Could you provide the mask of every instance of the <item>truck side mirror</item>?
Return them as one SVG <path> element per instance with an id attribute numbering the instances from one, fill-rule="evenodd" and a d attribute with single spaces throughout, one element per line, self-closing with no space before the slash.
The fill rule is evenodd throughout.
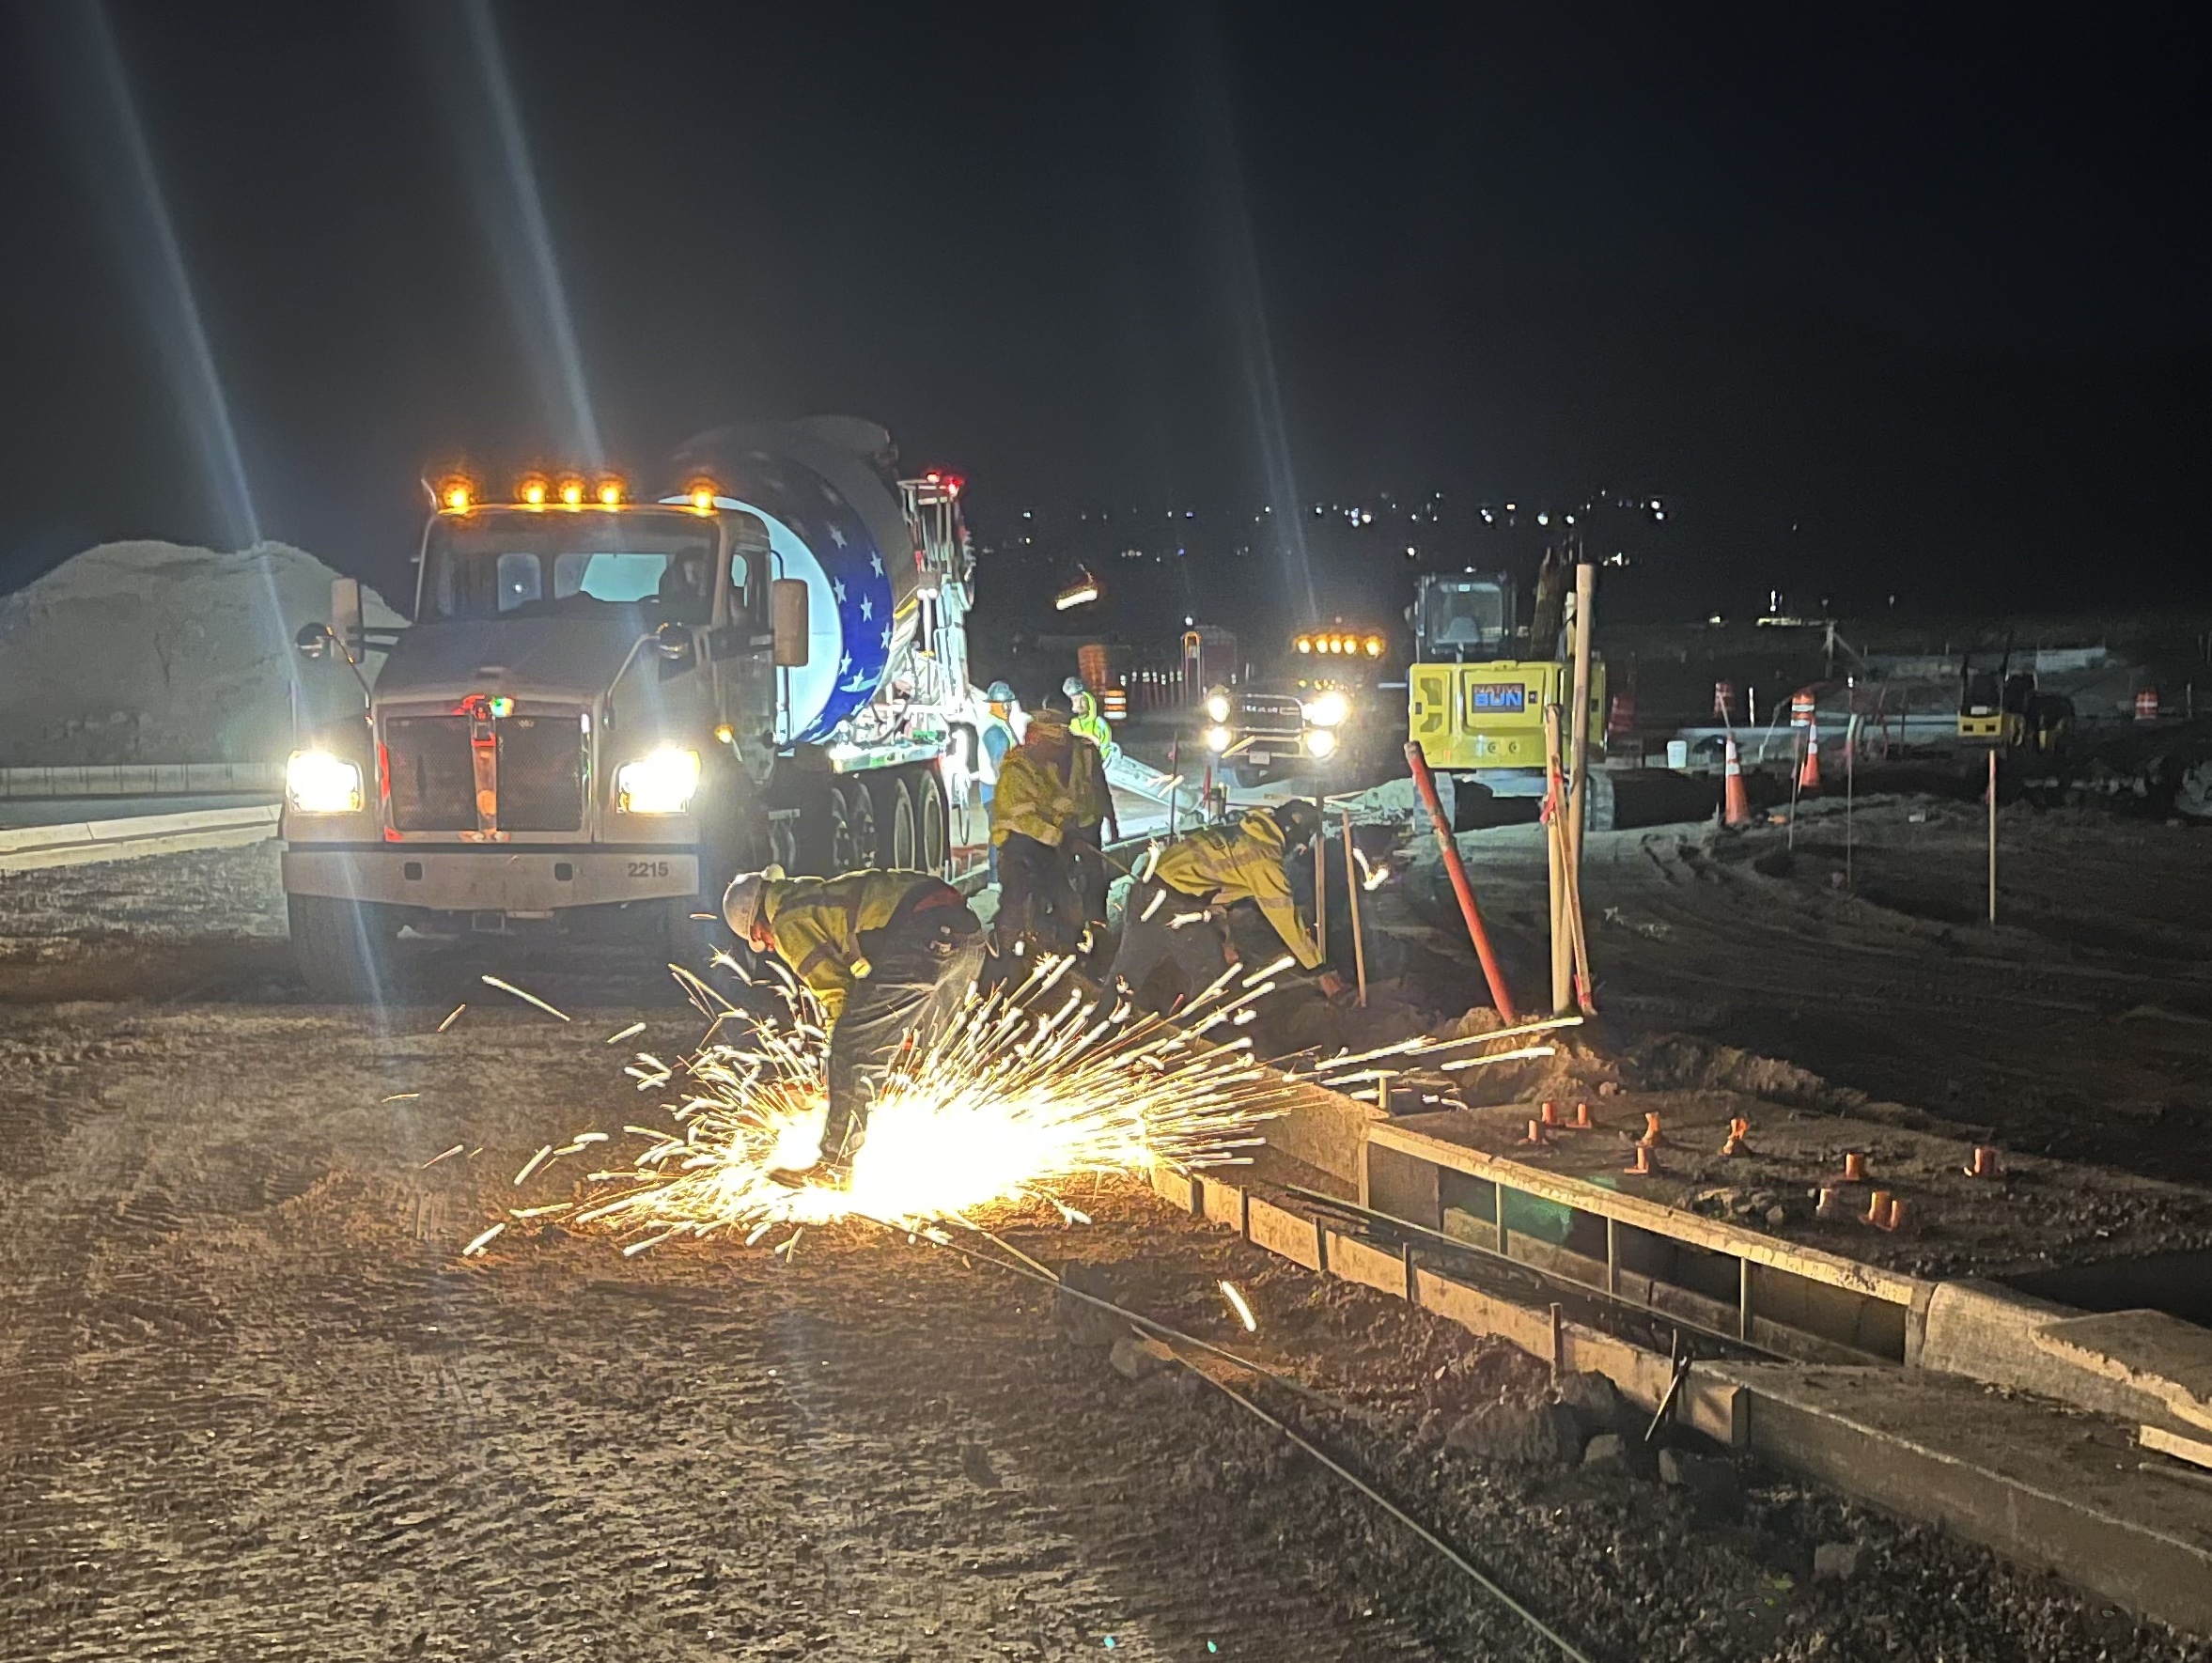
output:
<path id="1" fill-rule="evenodd" d="M 810 653 L 809 585 L 803 579 L 776 579 L 771 585 L 773 663 L 779 667 L 798 668 L 808 664 Z"/>
<path id="2" fill-rule="evenodd" d="M 693 651 L 693 640 L 691 630 L 684 625 L 672 619 L 660 624 L 654 632 L 653 640 L 655 649 L 661 658 L 671 662 L 679 661 Z"/>
<path id="3" fill-rule="evenodd" d="M 329 625 L 322 622 L 311 622 L 302 626 L 295 637 L 295 647 L 304 657 L 311 660 L 319 660 L 335 644 L 335 638 Z"/>

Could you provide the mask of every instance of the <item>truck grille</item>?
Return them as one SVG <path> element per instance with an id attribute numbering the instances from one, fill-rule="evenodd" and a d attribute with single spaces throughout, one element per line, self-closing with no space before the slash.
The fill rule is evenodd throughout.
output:
<path id="1" fill-rule="evenodd" d="M 510 716 L 494 723 L 497 749 L 498 823 L 503 830 L 536 832 L 574 832 L 581 829 L 584 775 L 582 728 L 575 716 Z"/>
<path id="2" fill-rule="evenodd" d="M 1272 738 L 1296 738 L 1303 728 L 1301 707 L 1297 698 L 1257 693 L 1245 693 L 1238 699 L 1238 726 L 1239 732 Z"/>
<path id="3" fill-rule="evenodd" d="M 403 832 L 475 831 L 477 827 L 469 719 L 464 716 L 389 717 L 383 725 L 394 828 Z"/>
<path id="4" fill-rule="evenodd" d="M 493 723 L 497 773 L 497 826 L 507 832 L 574 832 L 582 828 L 585 771 L 582 724 L 576 716 L 529 715 L 505 717 Z M 478 828 L 471 719 L 460 715 L 391 716 L 383 724 L 394 828 L 401 832 L 473 832 Z"/>

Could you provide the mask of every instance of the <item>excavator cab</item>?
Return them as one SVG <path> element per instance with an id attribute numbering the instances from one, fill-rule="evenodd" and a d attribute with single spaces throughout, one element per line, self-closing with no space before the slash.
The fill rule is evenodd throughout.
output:
<path id="1" fill-rule="evenodd" d="M 2070 742 L 2075 714 L 2070 699 L 2042 691 L 2034 671 L 2009 671 L 2010 644 L 1997 669 L 1974 667 L 1970 654 L 1962 663 L 1957 734 L 1963 743 L 1992 746 L 2005 752 L 2031 750 L 2044 757 L 2055 756 Z"/>
<path id="2" fill-rule="evenodd" d="M 1470 572 L 1424 576 L 1411 613 L 1417 649 L 1408 674 L 1409 734 L 1434 770 L 1468 776 L 1499 797 L 1542 797 L 1547 787 L 1543 712 L 1548 705 L 1572 703 L 1572 656 L 1563 648 L 1558 611 L 1547 612 L 1540 587 L 1536 618 L 1524 637 L 1517 629 L 1515 584 L 1507 574 Z M 1606 706 L 1603 661 L 1593 658 L 1590 732 L 1594 754 L 1602 754 Z"/>

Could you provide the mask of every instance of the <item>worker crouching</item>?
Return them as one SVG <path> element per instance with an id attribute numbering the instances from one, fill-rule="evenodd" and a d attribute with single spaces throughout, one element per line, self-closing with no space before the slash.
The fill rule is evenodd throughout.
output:
<path id="1" fill-rule="evenodd" d="M 1320 815 L 1313 803 L 1297 800 L 1251 812 L 1233 826 L 1209 827 L 1176 841 L 1161 853 L 1147 878 L 1132 884 L 1113 977 L 1134 997 L 1158 1009 L 1205 990 L 1236 958 L 1229 927 L 1231 909 L 1244 903 L 1254 907 L 1304 971 L 1317 970 L 1324 959 L 1318 944 L 1296 909 L 1286 862 L 1309 846 L 1321 830 Z M 1332 998 L 1345 990 L 1341 977 L 1325 970 L 1318 982 Z"/>
<path id="2" fill-rule="evenodd" d="M 724 914 L 732 930 L 759 953 L 773 953 L 821 1002 L 828 1026 L 827 1111 L 818 1159 L 808 1168 L 776 1168 L 768 1176 L 790 1188 L 844 1186 L 865 1132 L 870 1108 L 905 1040 L 927 1046 L 955 1016 L 976 980 L 985 951 L 984 928 L 958 891 L 934 877 L 915 872 L 865 870 L 829 879 L 786 878 L 772 868 L 735 879 L 724 895 Z"/>

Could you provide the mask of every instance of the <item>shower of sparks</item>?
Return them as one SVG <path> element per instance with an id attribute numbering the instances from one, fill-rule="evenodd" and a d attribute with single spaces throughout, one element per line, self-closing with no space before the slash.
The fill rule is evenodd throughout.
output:
<path id="1" fill-rule="evenodd" d="M 1272 989 L 1273 982 L 1243 987 L 1232 969 L 1171 1022 L 1135 1011 L 1124 996 L 1069 984 L 1074 961 L 1048 956 L 998 990 L 972 995 L 940 1031 L 910 1037 L 883 1080 L 847 1188 L 790 1190 L 769 1180 L 771 1168 L 805 1166 L 815 1158 L 826 1111 L 826 1022 L 811 993 L 784 987 L 785 1012 L 771 1019 L 733 1008 L 695 977 L 679 978 L 713 1024 L 698 1051 L 674 1065 L 645 1056 L 630 1071 L 641 1086 L 671 1085 L 681 1094 L 664 1128 L 632 1125 L 603 1153 L 593 1132 L 541 1150 L 517 1173 L 517 1183 L 557 1176 L 563 1158 L 589 1149 L 598 1160 L 568 1205 L 515 1210 L 611 1234 L 631 1252 L 671 1239 L 733 1231 L 750 1243 L 773 1230 L 859 1217 L 911 1229 L 998 1203 L 1031 1199 L 1052 1203 L 1071 1223 L 1084 1218 L 1051 1192 L 1083 1174 L 1145 1171 L 1157 1162 L 1189 1170 L 1250 1159 L 1260 1124 L 1289 1107 L 1282 1078 L 1254 1062 L 1249 1038 L 1207 1038 Z"/>
<path id="2" fill-rule="evenodd" d="M 619 1135 L 589 1130 L 538 1149 L 515 1174 L 512 1185 L 566 1183 L 568 1200 L 540 1195 L 508 1210 L 509 1220 L 541 1220 L 613 1236 L 627 1257 L 671 1240 L 734 1233 L 748 1248 L 775 1234 L 775 1251 L 789 1255 L 802 1228 L 854 1217 L 921 1234 L 996 1205 L 1031 1201 L 1053 1206 L 1070 1225 L 1089 1220 L 1054 1192 L 1083 1175 L 1247 1163 L 1265 1123 L 1290 1110 L 1298 1079 L 1339 1078 L 1347 1065 L 1507 1039 L 1556 1022 L 1450 1040 L 1412 1039 L 1285 1075 L 1257 1063 L 1241 1023 L 1278 986 L 1288 957 L 1254 969 L 1235 965 L 1169 1019 L 1135 1011 L 1127 996 L 1073 979 L 1074 960 L 1046 956 L 989 994 L 975 989 L 938 1031 L 910 1035 L 883 1078 L 846 1188 L 787 1189 L 770 1180 L 771 1170 L 806 1167 L 816 1158 L 826 1112 L 827 1021 L 815 997 L 788 977 L 756 983 L 779 994 L 783 1008 L 769 1018 L 734 1006 L 700 978 L 678 969 L 678 980 L 710 1023 L 697 1050 L 673 1064 L 642 1052 L 627 1070 L 641 1091 L 672 1088 L 668 1125 L 624 1124 Z M 1223 1290 L 1249 1326 L 1251 1307 L 1226 1283 Z M 562 1163 L 581 1155 L 596 1164 L 578 1176 Z"/>
<path id="3" fill-rule="evenodd" d="M 609 1045 L 614 1045 L 644 1032 L 646 1025 L 642 1020 L 632 1023 L 608 1037 L 603 1043 Z"/>
<path id="4" fill-rule="evenodd" d="M 546 1012 L 565 1023 L 571 1020 L 569 1016 L 542 999 L 491 974 L 487 973 L 480 975 L 480 980 L 487 985 L 514 996 Z"/>
<path id="5" fill-rule="evenodd" d="M 1248 1332 L 1256 1332 L 1257 1324 L 1254 1314 L 1245 1297 L 1232 1282 L 1223 1280 L 1218 1286 L 1234 1310 Z"/>
<path id="6" fill-rule="evenodd" d="M 465 1002 L 457 1006 L 439 1025 L 436 1032 L 442 1034 L 449 1030 L 469 1006 Z"/>

